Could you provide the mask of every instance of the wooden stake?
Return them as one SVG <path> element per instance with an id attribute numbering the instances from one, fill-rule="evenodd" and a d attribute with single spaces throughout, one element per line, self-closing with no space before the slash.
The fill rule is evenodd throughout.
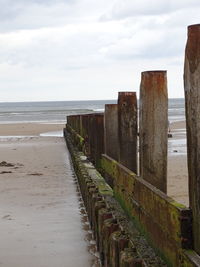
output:
<path id="1" fill-rule="evenodd" d="M 119 161 L 120 163 L 134 172 L 137 173 L 137 100 L 136 93 L 134 92 L 119 92 L 118 99 L 118 123 L 119 145 Z"/>
<path id="2" fill-rule="evenodd" d="M 105 118 L 104 116 L 105 123 L 104 121 L 105 129 L 105 153 L 109 156 L 118 161 L 119 153 L 119 149 L 118 130 L 118 105 L 116 104 L 106 104 L 105 107 Z"/>
<path id="3" fill-rule="evenodd" d="M 139 131 L 140 141 L 140 173 L 141 177 L 162 191 L 166 193 L 167 191 L 167 138 L 168 116 L 168 105 L 167 86 L 167 82 L 166 71 L 147 71 L 142 73 L 141 77 L 140 94 L 140 127 Z"/>
<path id="4" fill-rule="evenodd" d="M 200 24 L 196 25 L 192 25 L 188 27 L 188 38 L 186 46 L 185 54 L 184 77 L 185 102 L 186 104 L 186 116 L 187 138 L 188 160 L 189 184 L 189 193 L 190 207 L 192 208 L 193 218 L 193 224 L 194 246 L 196 252 L 200 254 Z"/>

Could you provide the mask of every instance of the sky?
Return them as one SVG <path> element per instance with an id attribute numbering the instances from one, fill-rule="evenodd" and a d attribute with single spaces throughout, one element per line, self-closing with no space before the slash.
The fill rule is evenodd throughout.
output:
<path id="1" fill-rule="evenodd" d="M 183 75 L 184 53 L 187 35 L 187 25 L 200 23 L 200 0 L 80 0 L 0 0 L 0 102 L 21 101 L 38 101 L 104 99 L 117 99 L 117 91 L 136 91 L 138 96 L 141 76 L 141 71 L 156 70 L 167 70 L 168 82 L 168 94 L 170 98 L 183 97 L 184 93 L 183 86 Z"/>

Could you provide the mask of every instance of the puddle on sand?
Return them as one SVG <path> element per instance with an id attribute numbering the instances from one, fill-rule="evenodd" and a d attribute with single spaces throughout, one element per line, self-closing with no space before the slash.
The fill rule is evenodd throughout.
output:
<path id="1" fill-rule="evenodd" d="M 63 131 L 52 131 L 48 132 L 42 133 L 39 135 L 42 137 L 63 137 Z"/>

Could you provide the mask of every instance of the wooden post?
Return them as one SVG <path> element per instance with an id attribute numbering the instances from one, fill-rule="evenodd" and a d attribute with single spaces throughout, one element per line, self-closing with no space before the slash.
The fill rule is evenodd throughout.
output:
<path id="1" fill-rule="evenodd" d="M 116 104 L 106 104 L 105 107 L 104 128 L 105 126 L 105 154 L 106 154 L 116 160 L 118 160 L 119 153 L 118 132 L 118 105 Z"/>
<path id="2" fill-rule="evenodd" d="M 94 126 L 93 130 L 94 140 L 94 159 L 95 165 L 97 168 L 97 169 L 99 168 L 101 164 L 100 159 L 101 161 L 101 155 L 105 152 L 104 147 L 104 114 L 102 113 L 97 113 L 99 114 L 94 114 L 94 122 L 93 126 Z"/>
<path id="3" fill-rule="evenodd" d="M 134 172 L 137 173 L 137 102 L 136 93 L 134 92 L 119 92 L 118 99 L 118 124 L 119 146 L 119 161 L 120 163 Z"/>
<path id="4" fill-rule="evenodd" d="M 165 193 L 167 192 L 167 138 L 168 116 L 168 107 L 167 84 L 167 80 L 166 71 L 147 71 L 142 73 L 141 77 L 140 94 L 140 117 L 139 122 L 140 130 L 139 128 L 140 136 L 140 173 L 141 177 Z"/>
<path id="5" fill-rule="evenodd" d="M 88 118 L 88 141 L 90 153 L 89 160 L 93 163 L 95 163 L 95 138 L 96 140 L 95 132 L 96 128 L 95 130 L 95 119 L 94 114 L 90 114 Z"/>
<path id="6" fill-rule="evenodd" d="M 194 247 L 196 252 L 200 255 L 200 24 L 196 25 L 192 25 L 188 27 L 188 38 L 186 46 L 185 54 L 184 77 L 185 100 L 186 106 L 186 116 L 187 138 L 188 160 L 189 184 L 189 193 L 190 207 L 192 208 L 193 218 L 193 225 Z"/>

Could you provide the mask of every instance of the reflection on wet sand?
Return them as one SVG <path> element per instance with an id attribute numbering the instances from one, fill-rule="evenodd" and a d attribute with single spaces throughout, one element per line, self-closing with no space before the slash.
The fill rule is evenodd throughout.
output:
<path id="1" fill-rule="evenodd" d="M 85 233 L 85 238 L 84 238 L 87 243 L 88 251 L 93 257 L 93 258 L 91 261 L 91 267 L 100 267 L 101 265 L 98 251 L 97 250 L 96 242 L 94 239 L 93 231 L 91 230 L 90 225 L 87 214 L 82 197 L 81 196 L 80 190 L 77 179 L 74 175 L 74 179 L 76 187 L 77 196 L 79 199 L 79 209 L 81 217 L 82 228 Z"/>
<path id="2" fill-rule="evenodd" d="M 74 267 L 95 267 L 99 266 L 95 243 L 89 225 L 80 194 L 77 187 L 77 183 L 73 169 L 71 165 L 69 154 L 63 139 L 59 137 L 39 137 L 39 136 L 19 138 L 7 138 L 0 140 L 1 148 L 0 163 L 1 161 L 0 188 L 1 193 L 0 196 L 1 207 L 0 216 L 1 223 L 0 232 L 0 245 L 1 255 L 0 264 L 5 267 L 13 267 L 17 266 L 24 267 L 53 267 L 57 266 Z"/>

